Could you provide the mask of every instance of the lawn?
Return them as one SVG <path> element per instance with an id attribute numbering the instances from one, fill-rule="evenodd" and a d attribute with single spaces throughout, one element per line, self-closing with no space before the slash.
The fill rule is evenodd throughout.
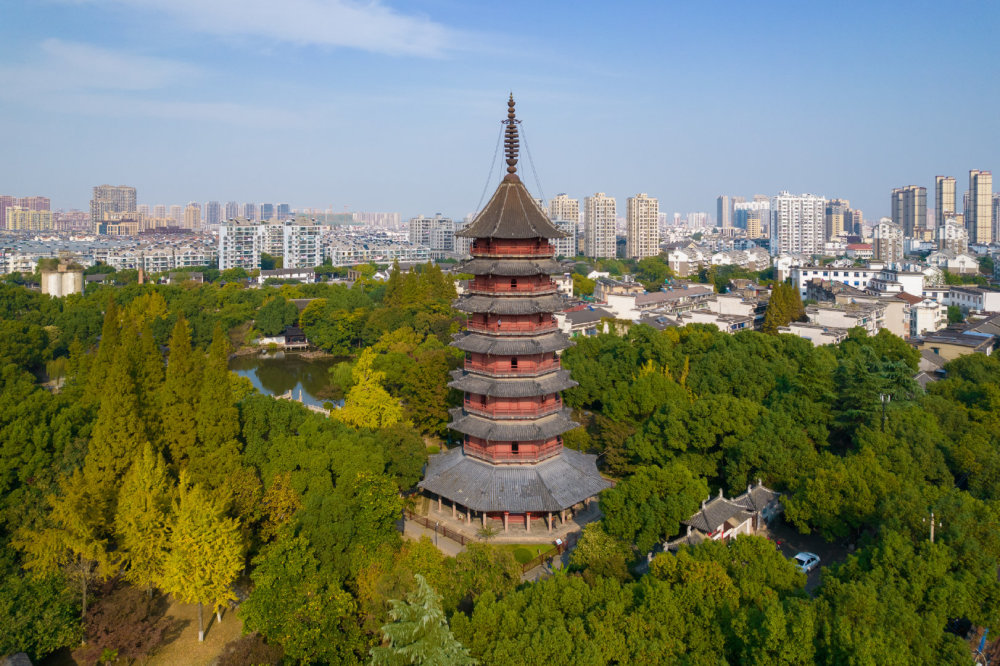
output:
<path id="1" fill-rule="evenodd" d="M 517 562 L 522 565 L 527 563 L 539 555 L 555 548 L 552 544 L 543 543 L 541 544 L 496 544 L 501 549 L 512 552 Z"/>

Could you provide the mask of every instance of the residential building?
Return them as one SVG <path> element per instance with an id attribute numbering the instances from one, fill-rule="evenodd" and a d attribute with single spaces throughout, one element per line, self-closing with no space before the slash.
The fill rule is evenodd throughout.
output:
<path id="1" fill-rule="evenodd" d="M 713 296 L 714 290 L 712 285 L 697 284 L 686 282 L 675 283 L 663 290 L 657 292 L 637 293 L 607 294 L 605 308 L 614 313 L 616 318 L 625 320 L 638 321 L 645 312 L 655 312 L 674 315 L 705 307 L 705 303 Z"/>
<path id="2" fill-rule="evenodd" d="M 171 205 L 169 209 L 169 216 L 174 222 L 173 226 L 180 228 L 184 228 L 185 216 L 185 208 L 179 205 Z"/>
<path id="3" fill-rule="evenodd" d="M 717 199 L 717 214 L 716 221 L 718 227 L 725 228 L 729 228 L 733 226 L 732 213 L 729 196 L 725 195 L 720 195 Z"/>
<path id="4" fill-rule="evenodd" d="M 578 222 L 570 220 L 553 219 L 553 224 L 562 232 L 567 235 L 562 238 L 551 239 L 550 241 L 555 249 L 555 257 L 560 257 L 571 258 L 575 256 L 577 249 L 577 238 Z"/>
<path id="5" fill-rule="evenodd" d="M 585 255 L 591 258 L 614 258 L 616 254 L 616 199 L 599 192 L 585 198 L 584 217 Z"/>
<path id="6" fill-rule="evenodd" d="M 849 331 L 844 328 L 833 327 L 805 322 L 792 322 L 787 326 L 778 328 L 779 333 L 790 334 L 810 341 L 815 346 L 821 346 L 829 344 L 838 344 L 847 338 Z"/>
<path id="7" fill-rule="evenodd" d="M 252 203 L 244 203 L 242 207 L 242 217 L 248 221 L 256 221 L 260 219 L 258 212 L 257 204 Z"/>
<path id="8" fill-rule="evenodd" d="M 824 247 L 824 222 L 826 199 L 809 194 L 794 195 L 784 191 L 771 200 L 771 220 L 770 249 L 772 255 L 787 253 L 814 255 L 822 255 Z"/>
<path id="9" fill-rule="evenodd" d="M 14 231 L 46 231 L 55 229 L 51 210 L 36 210 L 19 206 L 12 206 L 5 209 L 5 224 L 4 229 Z"/>
<path id="10" fill-rule="evenodd" d="M 968 252 L 969 240 L 968 230 L 953 217 L 949 217 L 939 224 L 935 230 L 938 250 L 948 250 L 958 254 Z"/>
<path id="11" fill-rule="evenodd" d="M 873 255 L 875 259 L 890 265 L 903 261 L 903 242 L 905 231 L 898 224 L 882 219 L 873 230 Z"/>
<path id="12" fill-rule="evenodd" d="M 942 176 L 935 176 L 935 227 L 938 228 L 944 225 L 946 220 L 955 216 L 956 212 L 956 179 L 952 177 Z"/>
<path id="13" fill-rule="evenodd" d="M 205 204 L 205 223 L 208 225 L 218 225 L 222 220 L 222 207 L 219 201 L 210 201 Z"/>
<path id="14" fill-rule="evenodd" d="M 990 171 L 970 170 L 968 196 L 965 215 L 965 222 L 969 235 L 970 243 L 989 245 L 993 240 L 992 207 L 992 175 Z"/>
<path id="15" fill-rule="evenodd" d="M 158 204 L 153 206 L 152 213 L 152 218 L 168 218 L 167 207 L 162 204 Z"/>
<path id="16" fill-rule="evenodd" d="M 946 270 L 950 273 L 955 274 L 961 274 L 974 275 L 979 273 L 979 264 L 977 259 L 966 252 L 957 252 L 953 250 L 946 249 L 936 251 L 929 254 L 926 259 L 927 264 L 942 270 Z"/>
<path id="17" fill-rule="evenodd" d="M 758 199 L 759 195 L 755 195 L 754 200 L 749 202 L 742 201 L 733 203 L 734 213 L 734 226 L 746 230 L 748 239 L 756 239 L 766 237 L 770 226 L 770 200 L 765 198 Z"/>
<path id="18" fill-rule="evenodd" d="M 857 235 L 861 235 L 864 224 L 863 211 L 856 209 L 852 209 L 849 211 L 850 215 L 850 224 L 848 224 L 845 218 L 845 224 L 850 234 Z"/>
<path id="19" fill-rule="evenodd" d="M 234 219 L 240 216 L 240 205 L 235 201 L 228 201 L 225 205 L 223 215 L 223 221 L 227 221 L 231 219 Z"/>
<path id="20" fill-rule="evenodd" d="M 219 270 L 241 267 L 248 271 L 260 269 L 261 252 L 263 243 L 263 225 L 243 219 L 231 220 L 219 227 Z"/>
<path id="21" fill-rule="evenodd" d="M 274 218 L 275 216 L 274 204 L 270 203 L 261 203 L 260 206 L 260 220 L 265 222 L 270 220 Z"/>
<path id="22" fill-rule="evenodd" d="M 287 223 L 281 226 L 283 233 L 283 269 L 310 269 L 323 263 L 323 249 L 320 241 L 321 229 L 319 225 L 305 224 L 291 224 Z"/>
<path id="23" fill-rule="evenodd" d="M 261 252 L 268 254 L 273 257 L 283 257 L 285 249 L 285 237 L 284 224 L 276 221 L 260 223 L 261 229 Z"/>
<path id="24" fill-rule="evenodd" d="M 641 259 L 646 257 L 655 256 L 660 253 L 658 220 L 659 216 L 658 199 L 649 197 L 643 192 L 627 199 L 627 215 L 626 254 L 627 258 Z M 725 208 L 728 214 L 728 202 Z"/>
<path id="25" fill-rule="evenodd" d="M 918 229 L 924 229 L 926 225 L 926 188 L 913 185 L 893 189 L 891 197 L 891 222 L 901 228 L 905 237 L 909 238 L 913 237 Z"/>
<path id="26" fill-rule="evenodd" d="M 580 216 L 580 210 L 579 199 L 570 199 L 566 193 L 560 193 L 549 201 L 549 217 L 553 220 L 561 220 L 579 222 Z"/>
<path id="27" fill-rule="evenodd" d="M 283 221 L 289 219 L 291 216 L 291 211 L 290 204 L 286 203 L 278 203 L 276 210 L 276 216 L 278 220 Z"/>
<path id="28" fill-rule="evenodd" d="M 843 305 L 812 305 L 806 307 L 806 315 L 810 323 L 825 327 L 849 330 L 856 327 L 861 327 L 870 335 L 876 335 L 880 329 L 884 327 L 883 323 L 886 306 L 880 303 L 864 303 L 856 302 Z"/>
<path id="29" fill-rule="evenodd" d="M 113 186 L 105 184 L 93 187 L 93 194 L 90 204 L 91 225 L 95 233 L 104 233 L 104 227 L 105 213 L 115 213 L 137 211 L 136 188 L 128 186 Z"/>
<path id="30" fill-rule="evenodd" d="M 184 218 L 183 227 L 192 230 L 200 230 L 202 218 L 201 211 L 201 205 L 195 202 L 191 202 L 184 208 Z"/>
<path id="31" fill-rule="evenodd" d="M 826 203 L 824 226 L 826 240 L 831 240 L 847 234 L 848 233 L 847 226 L 849 224 L 850 206 L 849 200 L 843 199 L 831 199 Z"/>
<path id="32" fill-rule="evenodd" d="M 426 247 L 433 251 L 440 253 L 452 253 L 456 251 L 455 238 L 456 226 L 454 221 L 438 213 L 433 217 L 429 218 L 422 215 L 409 219 L 409 239 L 412 244 Z"/>

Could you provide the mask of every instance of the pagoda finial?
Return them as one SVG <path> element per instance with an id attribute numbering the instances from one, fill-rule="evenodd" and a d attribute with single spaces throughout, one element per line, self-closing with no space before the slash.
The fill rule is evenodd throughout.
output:
<path id="1" fill-rule="evenodd" d="M 516 119 L 515 108 L 515 103 L 512 92 L 511 92 L 508 102 L 508 110 L 507 119 L 502 122 L 506 125 L 505 138 L 505 151 L 507 166 L 508 178 L 512 179 L 516 179 L 516 165 L 518 161 L 518 154 L 519 142 L 517 125 L 520 121 Z"/>

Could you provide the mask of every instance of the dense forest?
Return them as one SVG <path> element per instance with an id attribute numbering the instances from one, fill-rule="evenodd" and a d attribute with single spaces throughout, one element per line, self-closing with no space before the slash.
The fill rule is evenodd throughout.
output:
<path id="1" fill-rule="evenodd" d="M 969 663 L 970 650 L 952 629 L 963 621 L 1000 628 L 1000 361 L 975 354 L 949 363 L 947 378 L 923 390 L 914 382 L 917 354 L 898 338 L 855 331 L 840 346 L 816 348 L 801 338 L 747 332 L 732 336 L 698 325 L 661 332 L 639 325 L 624 334 L 579 339 L 563 356 L 579 385 L 564 396 L 584 427 L 566 434 L 567 446 L 598 453 L 602 469 L 618 483 L 600 498 L 604 519 L 587 527 L 566 571 L 526 584 L 510 551 L 479 543 L 447 558 L 429 541 L 403 541 L 396 524 L 422 471 L 430 440 L 447 435 L 447 373 L 460 362 L 447 343 L 464 321 L 450 308 L 455 287 L 436 267 L 394 274 L 387 283 L 280 285 L 251 290 L 238 283 L 104 286 L 64 299 L 51 299 L 17 285 L 0 285 L 0 567 L 0 654 L 24 650 L 34 659 L 68 648 L 84 661 L 137 662 L 154 651 L 166 634 L 158 603 L 165 595 L 218 612 L 234 607 L 247 637 L 229 648 L 222 663 L 466 663 L 501 664 L 714 663 L 796 664 Z M 767 539 L 747 537 L 662 554 L 659 547 L 710 492 L 737 493 L 756 478 L 784 493 L 785 518 L 795 529 L 850 546 L 852 555 L 824 569 L 820 587 L 806 592 L 805 578 Z M 348 359 L 330 372 L 347 403 L 330 418 L 260 394 L 226 368 L 229 354 L 256 336 L 298 323 L 320 348 Z M 931 544 L 927 524 L 932 509 L 940 525 Z"/>

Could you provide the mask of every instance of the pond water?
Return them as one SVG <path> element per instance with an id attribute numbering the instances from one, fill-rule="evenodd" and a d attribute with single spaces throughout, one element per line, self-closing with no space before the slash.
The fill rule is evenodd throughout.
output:
<path id="1" fill-rule="evenodd" d="M 264 355 L 237 356 L 230 359 L 229 369 L 239 375 L 248 378 L 260 392 L 268 395 L 279 396 L 291 390 L 293 399 L 299 400 L 300 396 L 303 403 L 321 407 L 325 401 L 331 401 L 329 371 L 333 366 L 344 359 L 336 357 L 310 358 L 295 353 L 275 352 Z"/>

